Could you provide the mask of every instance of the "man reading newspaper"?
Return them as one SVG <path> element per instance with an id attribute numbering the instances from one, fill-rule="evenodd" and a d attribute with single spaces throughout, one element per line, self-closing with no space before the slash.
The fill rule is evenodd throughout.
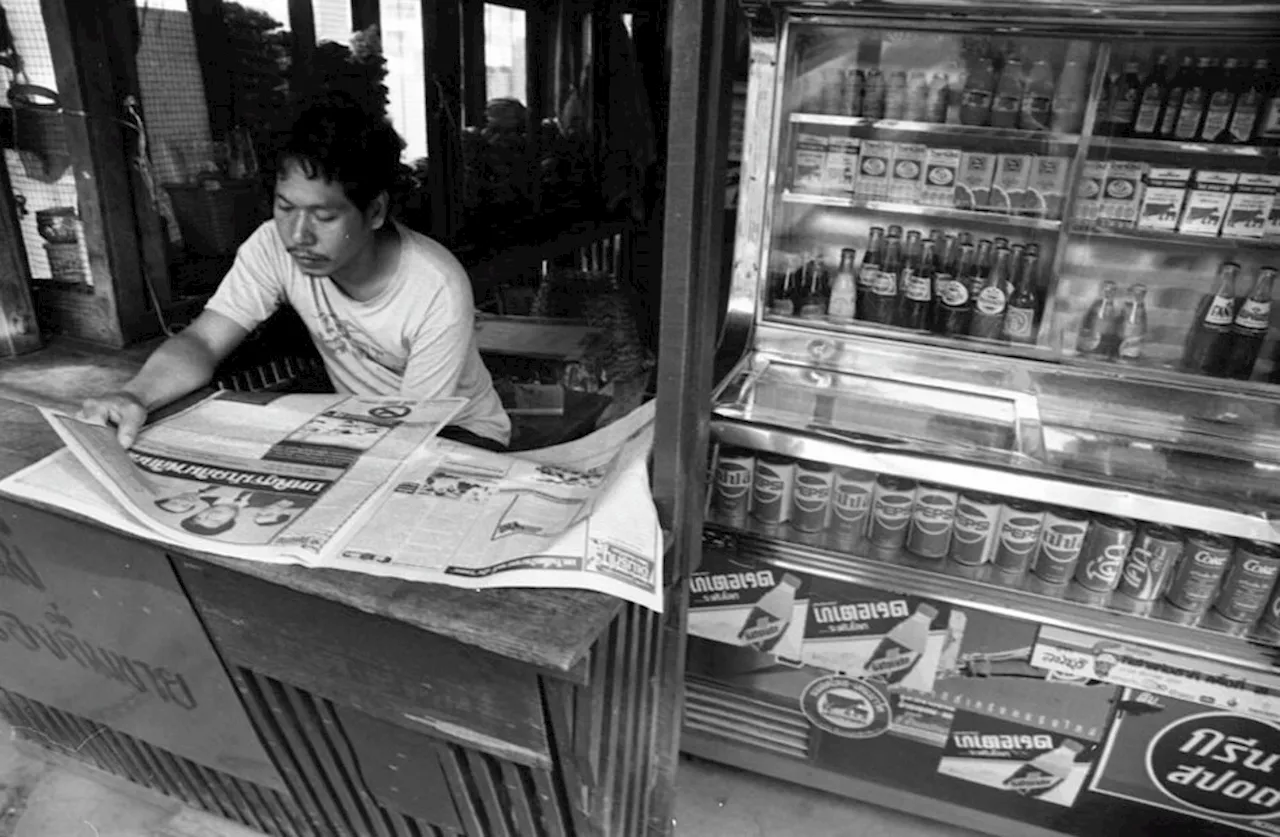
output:
<path id="1" fill-rule="evenodd" d="M 475 344 L 472 288 L 463 267 L 444 246 L 389 219 L 389 192 L 397 172 L 403 142 L 385 118 L 365 113 L 348 98 L 331 96 L 303 110 L 277 156 L 273 220 L 265 223 L 240 247 L 233 266 L 196 320 L 162 344 L 121 391 L 85 400 L 79 417 L 116 426 L 120 444 L 130 447 L 149 412 L 209 384 L 218 365 L 259 325 L 283 304 L 290 304 L 306 325 L 337 392 L 359 395 L 402 395 L 420 398 L 461 397 L 468 403 L 441 436 L 495 450 L 503 449 L 510 439 L 510 424 Z"/>

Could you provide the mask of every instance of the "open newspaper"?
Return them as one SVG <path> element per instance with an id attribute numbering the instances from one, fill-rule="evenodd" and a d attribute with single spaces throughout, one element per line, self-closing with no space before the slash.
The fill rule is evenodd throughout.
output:
<path id="1" fill-rule="evenodd" d="M 146 428 L 128 452 L 117 444 L 113 430 L 48 410 L 44 414 L 68 447 L 0 482 L 0 491 L 66 508 L 126 532 L 186 548 L 251 560 L 302 564 L 469 587 L 565 587 L 596 590 L 661 610 L 662 536 L 649 491 L 646 462 L 652 442 L 652 404 L 577 442 L 518 455 L 499 454 L 434 438 L 464 404 L 460 399 L 414 400 L 328 395 L 275 395 L 221 393 Z"/>

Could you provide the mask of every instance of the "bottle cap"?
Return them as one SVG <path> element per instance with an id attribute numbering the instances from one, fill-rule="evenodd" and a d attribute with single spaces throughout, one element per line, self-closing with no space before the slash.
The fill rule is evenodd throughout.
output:
<path id="1" fill-rule="evenodd" d="M 916 614 L 923 615 L 931 622 L 938 614 L 937 608 L 929 604 L 920 604 L 916 610 Z"/>

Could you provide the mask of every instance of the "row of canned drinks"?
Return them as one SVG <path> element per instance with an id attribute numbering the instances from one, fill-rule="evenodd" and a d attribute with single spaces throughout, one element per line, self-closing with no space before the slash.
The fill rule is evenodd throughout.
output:
<path id="1" fill-rule="evenodd" d="M 1280 569 L 1280 546 L 1231 538 L 1057 507 L 882 474 L 722 446 L 718 455 L 710 501 L 712 520 L 847 553 L 870 546 L 876 552 L 907 552 L 926 563 L 938 561 L 959 574 L 1094 604 L 1240 634 L 1255 630 L 1280 639 L 1280 597 L 1274 588 Z"/>

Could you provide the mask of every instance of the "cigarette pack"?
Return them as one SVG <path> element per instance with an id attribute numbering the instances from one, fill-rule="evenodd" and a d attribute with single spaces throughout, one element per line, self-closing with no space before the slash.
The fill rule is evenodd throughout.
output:
<path id="1" fill-rule="evenodd" d="M 889 186 L 889 196 L 892 201 L 915 204 L 920 201 L 927 149 L 924 145 L 904 143 L 900 143 L 895 146 Z"/>
<path id="2" fill-rule="evenodd" d="M 1115 228 L 1130 228 L 1135 226 L 1142 197 L 1142 179 L 1147 167 L 1147 163 L 1128 161 L 1111 160 L 1108 164 L 1097 222 L 1103 226 Z"/>
<path id="3" fill-rule="evenodd" d="M 1035 156 L 1032 161 L 1029 187 L 1022 209 L 1028 214 L 1055 220 L 1062 217 L 1070 158 L 1063 156 Z"/>
<path id="4" fill-rule="evenodd" d="M 793 159 L 792 188 L 798 192 L 819 193 L 824 189 L 826 158 L 828 147 L 828 135 L 811 130 L 797 131 Z"/>
<path id="5" fill-rule="evenodd" d="M 888 195 L 890 170 L 893 158 L 895 143 L 879 141 L 865 141 L 861 146 L 859 174 L 855 186 L 855 195 L 869 199 L 885 199 Z"/>
<path id="6" fill-rule="evenodd" d="M 828 194 L 848 196 L 853 194 L 858 173 L 861 139 L 844 136 L 832 136 L 829 140 L 826 156 L 824 190 Z"/>
<path id="7" fill-rule="evenodd" d="M 995 154 L 979 152 L 963 152 L 955 191 L 955 207 L 962 209 L 976 209 L 985 208 L 989 205 L 997 158 Z"/>
<path id="8" fill-rule="evenodd" d="M 1163 231 L 1175 231 L 1184 205 L 1191 176 L 1191 168 L 1169 168 L 1151 167 L 1145 177 L 1146 184 L 1137 222 L 1137 227 L 1144 230 Z"/>
<path id="9" fill-rule="evenodd" d="M 956 197 L 955 186 L 963 152 L 958 149 L 929 149 L 926 156 L 924 181 L 921 193 L 921 202 L 928 205 L 947 207 L 954 206 Z"/>
<path id="10" fill-rule="evenodd" d="M 1220 233 L 1239 174 L 1232 172 L 1203 170 L 1195 172 L 1192 183 L 1177 230 L 1181 234 L 1209 237 L 1217 237 Z"/>
<path id="11" fill-rule="evenodd" d="M 994 211 L 1010 214 L 1017 214 L 1027 199 L 1030 181 L 1032 156 L 1028 154 L 1006 154 L 998 155 L 989 208 Z"/>
<path id="12" fill-rule="evenodd" d="M 1223 237 L 1261 239 L 1264 234 L 1264 228 L 1280 188 L 1280 175 L 1240 174 L 1227 210 L 1221 233 Z"/>
<path id="13" fill-rule="evenodd" d="M 1076 196 L 1073 214 L 1076 221 L 1086 224 L 1096 223 L 1100 210 L 1103 187 L 1106 175 L 1107 165 L 1106 161 L 1094 160 L 1086 160 L 1076 187 Z"/>

